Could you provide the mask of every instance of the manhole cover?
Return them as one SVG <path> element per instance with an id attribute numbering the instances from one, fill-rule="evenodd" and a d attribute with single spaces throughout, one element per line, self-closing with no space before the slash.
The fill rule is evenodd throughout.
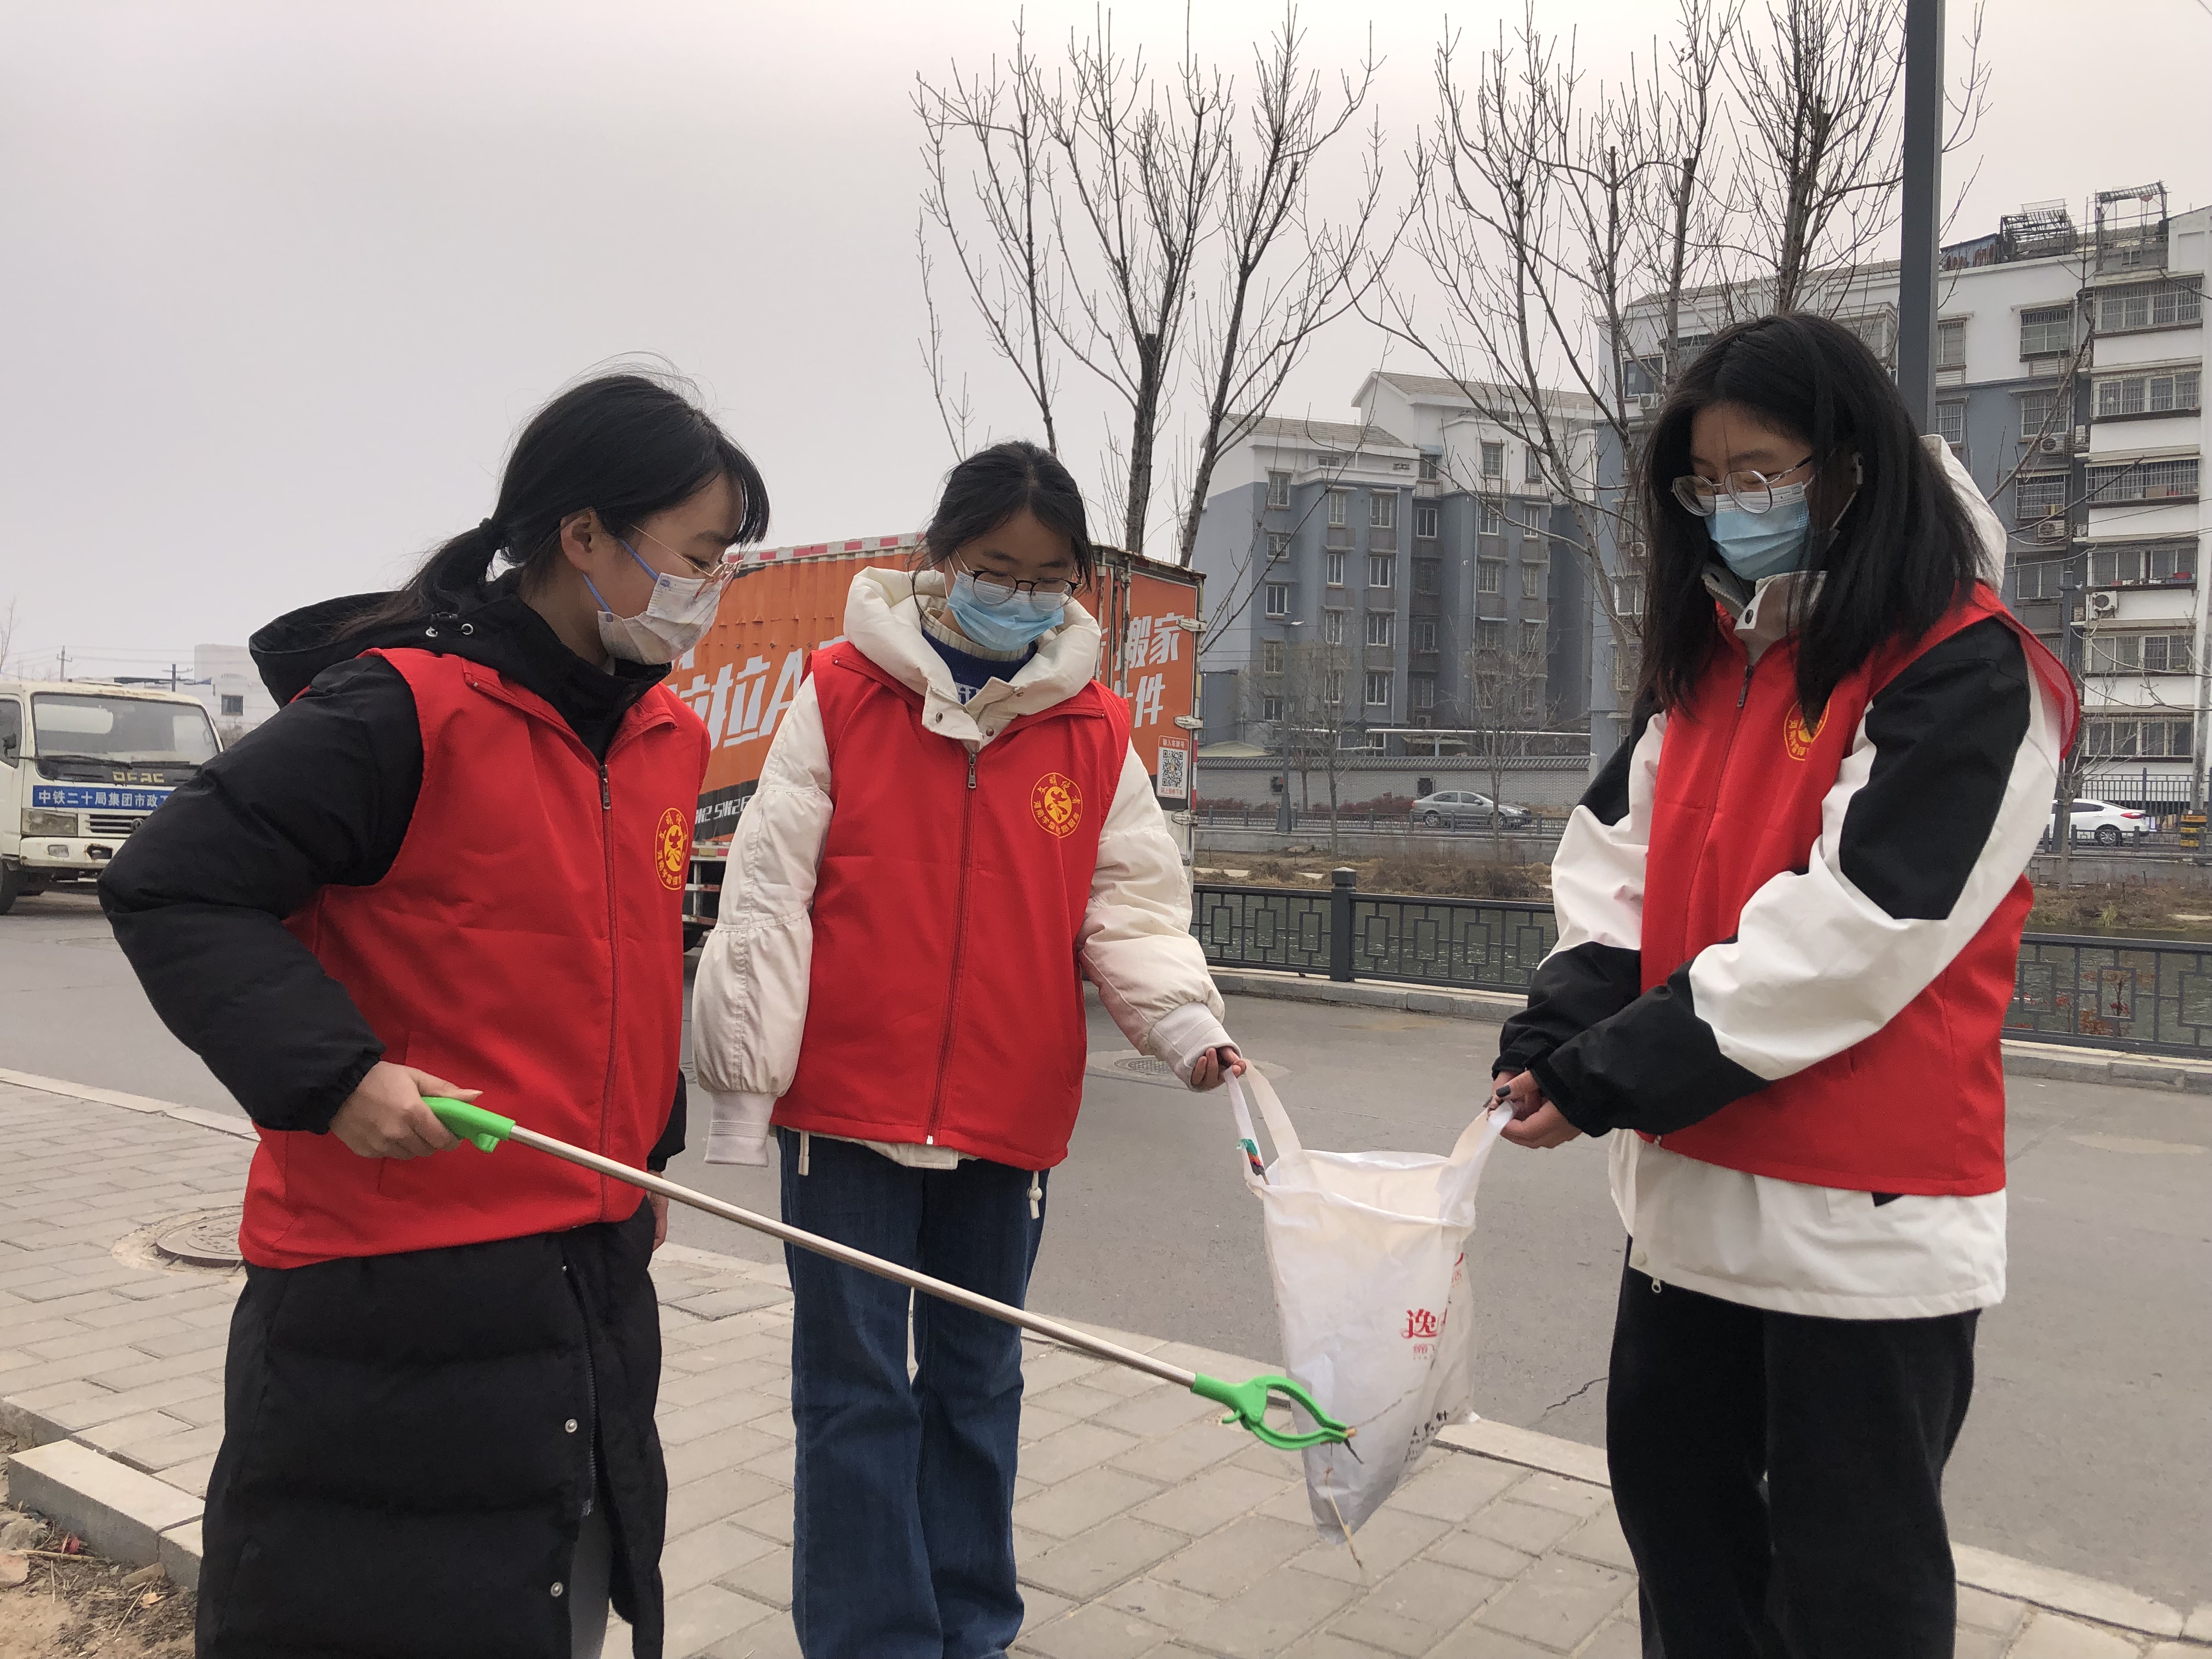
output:
<path id="1" fill-rule="evenodd" d="M 154 1241 L 155 1251 L 170 1260 L 200 1267 L 230 1268 L 240 1266 L 242 1259 L 237 1243 L 243 1209 L 234 1207 L 185 1218 L 160 1233 Z"/>

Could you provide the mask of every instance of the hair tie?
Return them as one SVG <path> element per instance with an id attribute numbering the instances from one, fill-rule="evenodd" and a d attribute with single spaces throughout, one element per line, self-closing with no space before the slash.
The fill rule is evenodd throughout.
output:
<path id="1" fill-rule="evenodd" d="M 485 540 L 492 551 L 496 552 L 505 546 L 506 536 L 491 518 L 482 520 L 477 527 L 479 535 Z"/>

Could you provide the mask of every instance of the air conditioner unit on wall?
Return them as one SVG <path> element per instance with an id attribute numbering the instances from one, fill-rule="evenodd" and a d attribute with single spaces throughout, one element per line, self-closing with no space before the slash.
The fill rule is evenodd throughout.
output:
<path id="1" fill-rule="evenodd" d="M 2056 455 L 2066 453 L 2069 444 L 2067 437 L 2064 434 L 2052 433 L 2043 435 L 2039 441 L 2039 447 L 2041 453 L 2047 455 Z"/>
<path id="2" fill-rule="evenodd" d="M 2119 596 L 2112 592 L 2094 592 L 2087 596 L 2087 611 L 2091 617 L 2112 617 L 2118 613 L 2119 607 Z"/>
<path id="3" fill-rule="evenodd" d="M 2035 536 L 2039 541 L 2054 543 L 2065 541 L 2069 538 L 2069 526 L 2064 520 L 2053 519 L 2042 521 L 2035 525 Z"/>

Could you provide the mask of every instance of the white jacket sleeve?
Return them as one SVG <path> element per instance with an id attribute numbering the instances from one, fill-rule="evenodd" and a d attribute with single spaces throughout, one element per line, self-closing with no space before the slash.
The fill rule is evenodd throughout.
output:
<path id="1" fill-rule="evenodd" d="M 1222 1024 L 1224 1006 L 1191 925 L 1191 896 L 1181 859 L 1142 765 L 1133 750 L 1127 756 L 1102 832 L 1089 906 L 1079 937 L 1080 960 L 1112 1018 L 1133 1046 L 1169 1064 L 1186 1084 L 1203 1053 L 1231 1041 Z"/>
<path id="2" fill-rule="evenodd" d="M 807 1011 L 812 943 L 811 906 L 831 815 L 830 762 L 816 690 L 810 678 L 786 713 L 738 827 L 724 878 L 717 922 L 702 947 L 693 996 L 693 1052 L 695 1079 L 713 1106 L 706 1157 L 708 1163 L 765 1164 L 770 1109 L 794 1077 Z"/>

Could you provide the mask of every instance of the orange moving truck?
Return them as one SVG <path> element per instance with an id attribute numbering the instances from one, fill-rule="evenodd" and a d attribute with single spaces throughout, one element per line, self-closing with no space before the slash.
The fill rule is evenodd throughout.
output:
<path id="1" fill-rule="evenodd" d="M 685 905 L 685 946 L 690 949 L 714 922 L 731 837 L 759 776 L 775 729 L 802 683 L 810 652 L 842 638 L 848 590 L 856 572 L 870 566 L 907 566 L 919 555 L 919 537 L 908 535 L 758 551 L 749 556 L 722 600 L 717 620 L 695 650 L 680 659 L 669 683 L 707 723 L 713 748 L 698 805 Z M 1194 571 L 1101 547 L 1094 580 L 1080 599 L 1101 623 L 1103 639 L 1098 678 L 1131 706 L 1133 742 L 1189 860 L 1190 810 L 1194 801 L 1201 578 Z"/>

